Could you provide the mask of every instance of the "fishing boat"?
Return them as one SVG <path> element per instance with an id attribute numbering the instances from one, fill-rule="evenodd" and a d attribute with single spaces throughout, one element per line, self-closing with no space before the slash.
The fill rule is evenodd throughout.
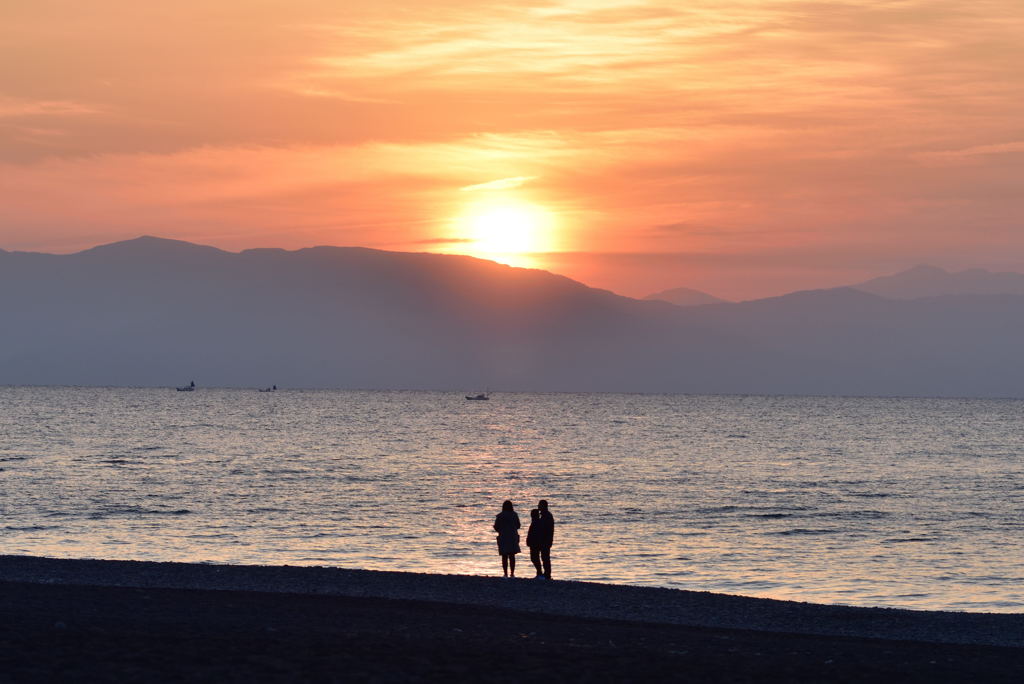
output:
<path id="1" fill-rule="evenodd" d="M 262 393 L 269 392 L 273 392 L 277 391 L 278 388 L 277 388 L 276 384 L 272 386 L 265 389 L 259 389 L 258 391 Z"/>
<path id="2" fill-rule="evenodd" d="M 192 380 L 188 386 L 181 387 L 177 387 L 176 390 L 180 392 L 190 392 L 195 391 L 196 387 L 195 382 Z"/>
<path id="3" fill-rule="evenodd" d="M 464 399 L 471 400 L 489 400 L 489 396 L 488 393 L 480 393 L 475 395 L 466 395 Z"/>

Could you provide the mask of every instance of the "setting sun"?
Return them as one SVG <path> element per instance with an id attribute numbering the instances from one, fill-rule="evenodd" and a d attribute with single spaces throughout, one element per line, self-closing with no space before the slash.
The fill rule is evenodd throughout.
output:
<path id="1" fill-rule="evenodd" d="M 553 243 L 553 222 L 549 212 L 531 203 L 520 201 L 487 202 L 473 207 L 460 220 L 459 232 L 468 242 L 466 250 L 473 255 L 517 266 L 531 265 L 530 254 L 550 250 Z"/>

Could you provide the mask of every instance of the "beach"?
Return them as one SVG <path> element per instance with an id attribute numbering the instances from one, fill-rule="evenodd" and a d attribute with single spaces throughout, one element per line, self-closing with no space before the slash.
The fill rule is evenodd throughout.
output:
<path id="1" fill-rule="evenodd" d="M 282 567 L 55 559 L 0 556 L 0 662 L 9 681 L 344 681 L 525 680 L 537 677 L 557 681 L 651 679 L 694 681 L 1017 681 L 1024 670 L 1024 615 L 912 611 L 831 606 L 682 591 L 577 582 L 369 571 L 313 567 Z"/>

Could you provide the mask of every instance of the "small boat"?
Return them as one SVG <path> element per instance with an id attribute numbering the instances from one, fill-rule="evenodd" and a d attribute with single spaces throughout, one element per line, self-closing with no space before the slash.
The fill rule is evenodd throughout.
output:
<path id="1" fill-rule="evenodd" d="M 265 389 L 259 389 L 258 391 L 262 393 L 267 392 L 273 392 L 277 391 L 278 388 L 277 388 L 276 384 L 272 386 Z"/>
<path id="2" fill-rule="evenodd" d="M 190 392 L 195 391 L 196 387 L 195 382 L 192 380 L 188 386 L 181 387 L 177 387 L 176 390 L 180 392 Z"/>
<path id="3" fill-rule="evenodd" d="M 471 400 L 489 400 L 488 393 L 481 393 L 474 395 L 466 395 L 464 399 Z"/>

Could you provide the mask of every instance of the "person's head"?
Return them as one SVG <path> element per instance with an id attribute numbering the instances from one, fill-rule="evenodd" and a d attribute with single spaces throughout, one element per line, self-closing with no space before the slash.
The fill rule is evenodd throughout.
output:
<path id="1" fill-rule="evenodd" d="M 512 511 L 514 510 L 513 503 L 509 500 L 505 500 L 502 505 L 502 511 Z"/>
<path id="2" fill-rule="evenodd" d="M 538 503 L 538 507 L 540 511 L 545 512 L 548 510 L 548 504 L 547 500 L 540 500 Z"/>
<path id="3" fill-rule="evenodd" d="M 535 520 L 539 519 L 540 515 L 540 513 L 539 509 L 535 508 L 530 510 L 531 519 Z"/>

